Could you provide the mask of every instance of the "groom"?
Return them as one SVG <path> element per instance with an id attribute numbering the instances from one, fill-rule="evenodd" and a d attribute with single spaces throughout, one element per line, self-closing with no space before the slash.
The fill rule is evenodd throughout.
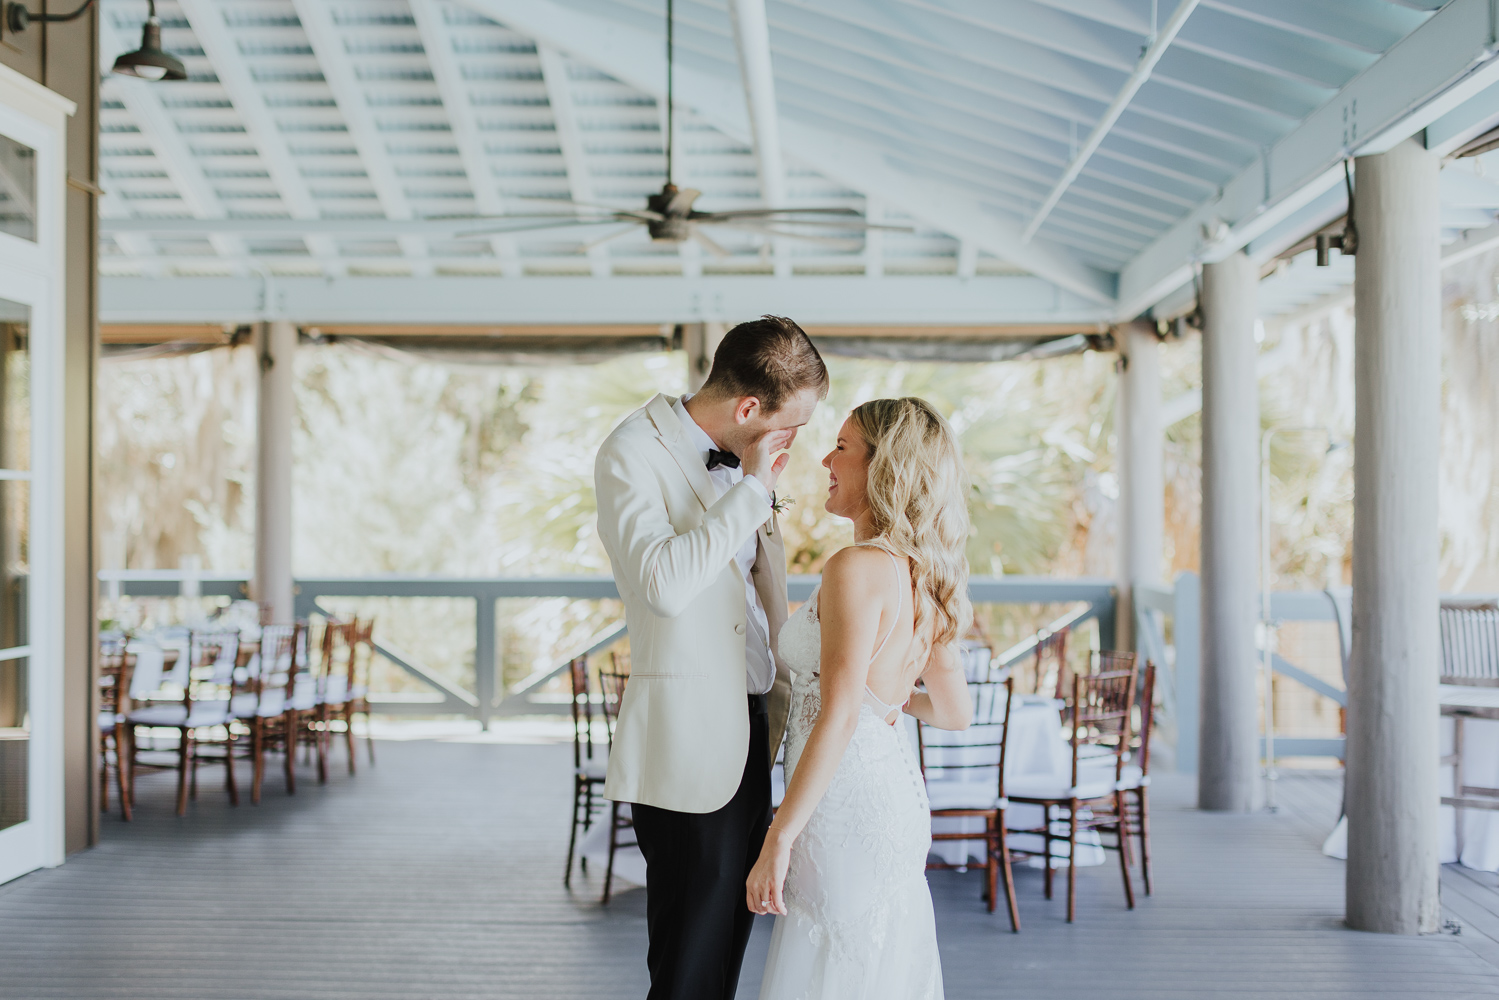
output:
<path id="1" fill-rule="evenodd" d="M 620 707 L 605 787 L 606 798 L 631 803 L 635 834 L 647 862 L 649 1000 L 733 1000 L 753 917 L 744 903 L 744 883 L 760 852 L 770 820 L 772 762 L 784 731 L 789 703 L 789 676 L 775 664 L 776 635 L 788 614 L 784 547 L 774 517 L 772 492 L 788 458 L 782 454 L 828 390 L 828 371 L 807 335 L 790 319 L 768 316 L 737 326 L 722 339 L 702 391 L 676 400 L 661 394 L 623 420 L 601 446 L 594 467 L 599 529 L 623 601 L 631 640 L 632 672 Z"/>

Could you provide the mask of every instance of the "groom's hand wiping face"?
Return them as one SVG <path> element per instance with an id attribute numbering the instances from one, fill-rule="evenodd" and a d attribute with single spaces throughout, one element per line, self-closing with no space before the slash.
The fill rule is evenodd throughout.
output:
<path id="1" fill-rule="evenodd" d="M 745 474 L 756 476 L 767 488 L 772 490 L 788 459 L 782 452 L 791 446 L 799 429 L 808 422 L 819 399 L 817 391 L 809 388 L 800 391 L 787 400 L 783 406 L 769 414 L 763 414 L 757 400 L 753 406 L 744 406 L 744 399 L 735 414 L 739 439 L 730 446 L 741 457 Z"/>

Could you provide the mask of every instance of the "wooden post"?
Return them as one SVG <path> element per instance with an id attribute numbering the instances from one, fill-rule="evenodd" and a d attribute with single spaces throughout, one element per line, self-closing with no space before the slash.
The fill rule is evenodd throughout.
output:
<path id="1" fill-rule="evenodd" d="M 1386 153 L 1357 158 L 1354 216 L 1359 236 L 1355 284 L 1355 381 L 1356 417 L 1352 632 L 1349 686 L 1346 796 L 1348 820 L 1346 914 L 1349 925 L 1360 930 L 1409 934 L 1436 932 L 1440 917 L 1438 889 L 1438 509 L 1437 490 L 1440 431 L 1441 300 L 1439 270 L 1439 159 L 1410 139 Z"/>
<path id="2" fill-rule="evenodd" d="M 702 322 L 682 324 L 682 342 L 687 354 L 688 370 L 688 393 L 694 393 L 699 390 L 711 371 L 713 357 L 728 328 L 723 322 Z"/>
<path id="3" fill-rule="evenodd" d="M 1256 693 L 1257 497 L 1259 415 L 1253 329 L 1257 312 L 1257 269 L 1240 251 L 1217 263 L 1204 265 L 1202 278 L 1203 346 L 1201 589 L 1201 698 L 1198 799 L 1201 809 L 1246 812 L 1255 809 L 1260 791 Z"/>
<path id="4" fill-rule="evenodd" d="M 1163 433 L 1161 414 L 1159 343 L 1153 323 L 1129 323 L 1115 329 L 1119 352 L 1118 415 L 1118 469 L 1120 492 L 1120 598 L 1117 614 L 1119 648 L 1139 650 L 1138 642 L 1134 640 L 1135 610 L 1133 586 L 1160 583 L 1164 516 Z"/>
<path id="5" fill-rule="evenodd" d="M 295 618 L 292 567 L 292 493 L 294 393 L 294 362 L 298 331 L 293 323 L 278 320 L 261 324 L 258 333 L 260 374 L 258 405 L 258 440 L 255 569 L 251 598 L 269 607 L 272 622 L 289 625 Z"/>

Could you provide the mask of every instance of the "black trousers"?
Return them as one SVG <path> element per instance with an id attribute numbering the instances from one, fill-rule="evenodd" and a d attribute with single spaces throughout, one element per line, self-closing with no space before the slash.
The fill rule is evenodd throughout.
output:
<path id="1" fill-rule="evenodd" d="M 632 805 L 634 832 L 647 864 L 648 967 L 652 983 L 647 1000 L 733 1000 L 754 917 L 745 901 L 745 882 L 761 851 L 770 822 L 771 791 L 766 697 L 749 695 L 750 739 L 745 768 L 738 791 L 724 807 L 707 814 L 682 813 L 639 804 Z"/>

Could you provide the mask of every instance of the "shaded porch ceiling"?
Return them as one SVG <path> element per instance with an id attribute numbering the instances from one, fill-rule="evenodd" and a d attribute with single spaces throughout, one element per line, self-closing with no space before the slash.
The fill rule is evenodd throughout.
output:
<path id="1" fill-rule="evenodd" d="M 757 54 L 735 32 L 734 7 L 759 0 L 677 0 L 678 183 L 703 190 L 698 207 L 714 210 L 766 205 L 844 205 L 913 232 L 874 232 L 845 248 L 791 240 L 780 253 L 757 235 L 726 236 L 722 258 L 691 244 L 652 243 L 642 232 L 590 248 L 606 228 L 467 237 L 453 216 L 530 211 L 568 199 L 639 208 L 664 179 L 664 0 L 162 0 L 163 44 L 187 63 L 189 81 L 163 85 L 106 75 L 101 138 L 103 320 L 110 323 L 237 323 L 277 316 L 303 323 L 668 323 L 782 311 L 818 324 L 1096 325 L 1134 317 L 1189 285 L 1193 265 L 1245 247 L 1265 261 L 1344 211 L 1341 161 L 1425 131 L 1427 145 L 1448 153 L 1499 121 L 1489 2 L 1235 0 L 763 0 L 770 46 Z M 1444 189 L 1449 241 L 1492 227 L 1499 186 L 1472 172 Z M 142 0 L 104 0 L 101 64 L 130 46 L 146 13 Z M 740 54 L 773 66 L 773 85 L 744 87 Z M 783 156 L 769 158 L 750 123 L 772 127 Z"/>

